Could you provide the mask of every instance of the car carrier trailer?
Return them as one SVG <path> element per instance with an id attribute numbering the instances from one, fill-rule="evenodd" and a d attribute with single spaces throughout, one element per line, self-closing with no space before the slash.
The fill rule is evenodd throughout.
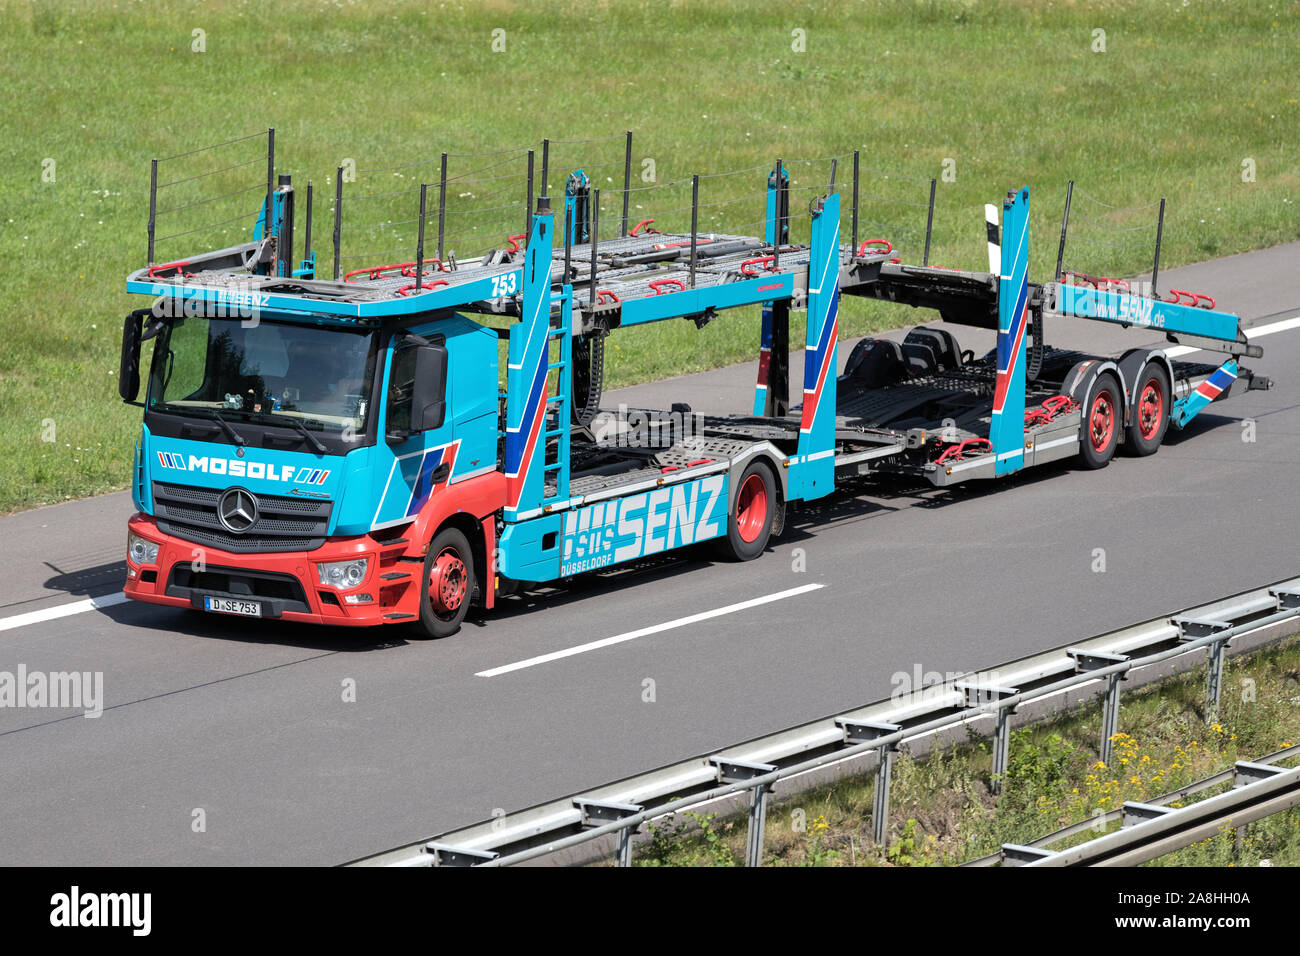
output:
<path id="1" fill-rule="evenodd" d="M 286 177 L 268 193 L 251 242 L 132 272 L 127 290 L 156 300 L 125 319 L 120 392 L 145 410 L 132 487 L 138 513 L 129 520 L 126 595 L 135 600 L 229 614 L 353 626 L 412 622 L 434 637 L 456 632 L 472 602 L 490 610 L 503 594 L 711 541 L 734 560 L 754 559 L 782 529 L 787 505 L 829 495 L 845 478 L 874 474 L 919 475 L 937 486 L 1006 475 L 1067 457 L 1102 468 L 1122 445 L 1139 455 L 1155 453 L 1170 425 L 1180 429 L 1209 403 L 1268 382 L 1237 363 L 1262 352 L 1242 334 L 1238 318 L 1187 292 L 1170 301 L 1133 292 L 1119 280 L 1028 281 L 1028 189 L 1008 194 L 991 234 L 989 273 L 903 264 L 886 241 L 840 242 L 840 196 L 833 185 L 810 205 L 810 242 L 789 242 L 789 175 L 779 162 L 768 176 L 765 235 L 654 231 L 651 219 L 615 239 L 599 240 L 598 201 L 581 170 L 569 178 L 559 216 L 543 190 L 523 235 L 498 252 L 453 264 L 424 257 L 423 229 L 413 260 L 316 279 L 313 250 L 293 269 L 293 188 Z M 651 436 L 592 428 L 599 405 L 603 340 L 626 327 L 687 318 L 702 326 L 730 309 L 761 309 L 760 371 L 751 415 L 670 415 Z M 1133 349 L 1115 358 L 1054 349 L 1043 342 L 1046 323 L 1076 318 L 1147 329 L 1227 356 L 1220 366 L 1176 361 L 1161 348 Z M 903 341 L 862 339 L 836 375 L 840 296 L 866 296 L 938 311 L 941 322 L 911 330 Z M 791 310 L 807 310 L 802 396 L 791 405 L 787 351 Z M 997 330 L 997 348 L 981 358 L 960 349 L 952 324 Z M 141 343 L 154 340 L 146 399 L 137 403 Z M 499 380 L 499 345 L 505 346 L 505 384 Z"/>

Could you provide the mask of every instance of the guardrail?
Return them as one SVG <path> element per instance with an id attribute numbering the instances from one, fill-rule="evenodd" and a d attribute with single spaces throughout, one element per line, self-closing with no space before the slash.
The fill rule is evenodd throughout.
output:
<path id="1" fill-rule="evenodd" d="M 775 783 L 874 752 L 879 756 L 872 819 L 874 840 L 882 846 L 887 842 L 890 777 L 894 754 L 902 742 L 992 716 L 995 722 L 991 786 L 997 792 L 1007 765 L 1012 717 L 1020 706 L 1103 682 L 1104 697 L 1100 755 L 1109 764 L 1112 738 L 1118 731 L 1120 684 L 1132 671 L 1207 651 L 1206 721 L 1214 720 L 1220 698 L 1224 652 L 1231 640 L 1300 618 L 1300 578 L 1293 578 L 921 689 L 584 792 L 359 860 L 352 864 L 407 866 L 505 866 L 527 862 L 610 835 L 617 836 L 616 864 L 630 866 L 633 834 L 648 820 L 745 792 L 750 795 L 746 865 L 761 865 L 768 798 Z M 1158 821 L 1173 827 L 1184 817 L 1169 815 Z"/>
<path id="2" fill-rule="evenodd" d="M 963 867 L 1016 866 L 1134 866 L 1211 836 L 1224 827 L 1240 828 L 1255 820 L 1300 805 L 1300 767 L 1288 770 L 1276 766 L 1280 761 L 1300 756 L 1300 744 L 1280 750 L 1254 761 L 1239 761 L 1231 768 L 1145 802 L 1126 801 L 1121 808 L 1094 815 L 1022 845 L 1005 844 L 993 854 L 959 864 Z M 1099 832 L 1118 820 L 1122 824 L 1119 831 L 1063 851 L 1047 850 L 1049 845 L 1091 830 Z M 1170 805 L 1196 793 L 1231 782 L 1234 787 L 1229 792 L 1177 809 Z"/>

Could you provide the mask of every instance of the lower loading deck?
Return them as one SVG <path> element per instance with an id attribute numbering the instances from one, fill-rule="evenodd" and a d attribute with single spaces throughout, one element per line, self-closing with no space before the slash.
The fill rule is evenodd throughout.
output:
<path id="1" fill-rule="evenodd" d="M 917 375 L 882 386 L 853 371 L 838 377 L 835 455 L 836 478 L 877 473 L 923 477 L 939 487 L 994 475 L 994 455 L 988 451 L 996 380 L 996 359 L 992 353 L 956 367 Z M 731 469 L 762 445 L 777 459 L 795 456 L 800 433 L 800 406 L 781 417 L 701 415 L 680 404 L 671 412 L 647 409 L 622 409 L 619 416 L 601 412 L 589 429 L 575 429 L 571 439 L 570 505 L 617 496 L 690 477 Z M 1038 374 L 1025 390 L 1024 468 L 1074 456 L 1081 450 L 1083 417 L 1079 403 L 1061 396 L 1066 376 L 1077 364 L 1099 356 L 1047 347 L 1043 351 Z M 1173 400 L 1182 398 L 1215 373 L 1217 365 L 1174 361 Z M 1242 369 L 1241 383 L 1249 388 L 1250 372 Z M 547 496 L 555 495 L 554 484 L 548 484 Z"/>

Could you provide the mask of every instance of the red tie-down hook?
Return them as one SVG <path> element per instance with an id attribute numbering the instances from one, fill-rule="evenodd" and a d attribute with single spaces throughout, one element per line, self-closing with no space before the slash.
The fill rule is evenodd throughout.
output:
<path id="1" fill-rule="evenodd" d="M 187 266 L 191 263 L 188 259 L 178 261 L 150 266 L 146 275 L 150 278 L 165 278 L 161 273 L 162 271 L 176 269 L 176 277 L 181 277 L 188 278 L 193 277 L 193 273 L 183 272 L 183 267 Z"/>
<path id="2" fill-rule="evenodd" d="M 507 237 L 507 252 L 514 253 L 520 251 L 520 241 L 527 239 L 526 234 L 519 234 Z"/>
<path id="3" fill-rule="evenodd" d="M 658 229 L 649 228 L 654 221 L 654 218 L 649 218 L 640 221 L 630 230 L 629 235 L 635 237 L 639 235 L 642 228 L 645 226 L 646 234 L 661 234 Z"/>
<path id="4" fill-rule="evenodd" d="M 684 291 L 686 287 L 682 280 L 674 279 L 660 279 L 648 283 L 649 287 L 654 290 L 654 295 L 664 294 L 662 287 L 666 285 L 674 285 L 677 287 L 676 291 Z"/>
<path id="5" fill-rule="evenodd" d="M 985 438 L 972 438 L 957 444 L 951 445 L 935 460 L 935 464 L 940 465 L 962 460 L 966 457 L 968 453 L 973 455 L 977 453 L 985 454 L 992 452 L 992 445 L 990 440 Z"/>
<path id="6" fill-rule="evenodd" d="M 868 254 L 868 247 L 873 246 L 883 245 L 884 249 L 872 249 L 871 252 L 875 254 L 888 255 L 893 252 L 892 243 L 885 239 L 867 239 L 860 244 L 857 250 L 856 254 L 859 258 Z"/>
<path id="7" fill-rule="evenodd" d="M 1212 310 L 1216 307 L 1214 298 L 1206 294 L 1175 289 L 1169 289 L 1171 297 L 1162 300 L 1166 302 L 1189 305 L 1195 307 L 1204 307 Z M 1209 303 L 1206 307 L 1200 305 L 1201 299 Z M 1183 297 L 1188 298 L 1187 302 L 1182 302 Z"/>
<path id="8" fill-rule="evenodd" d="M 1059 414 L 1070 411 L 1078 407 L 1078 403 L 1067 395 L 1058 395 L 1047 399 L 1038 407 L 1025 410 L 1025 426 L 1039 426 L 1051 423 Z"/>
<path id="9" fill-rule="evenodd" d="M 597 304 L 604 304 L 607 302 L 618 303 L 621 301 L 618 295 L 611 291 L 607 290 L 597 290 Z"/>
<path id="10" fill-rule="evenodd" d="M 423 285 L 420 290 L 421 293 L 430 291 L 440 286 L 446 286 L 450 284 L 447 280 L 437 280 L 427 285 Z M 417 289 L 416 284 L 409 284 L 396 290 L 394 294 L 405 297 L 408 291 Z"/>
<path id="11" fill-rule="evenodd" d="M 1109 287 L 1113 286 L 1126 293 L 1130 291 L 1130 284 L 1125 280 L 1100 276 L 1096 276 L 1071 270 L 1065 270 L 1061 273 L 1063 279 L 1068 277 L 1074 280 L 1072 284 L 1077 285 L 1090 285 L 1099 291 L 1106 291 Z"/>
<path id="12" fill-rule="evenodd" d="M 415 277 L 415 261 L 401 264 L 400 274 L 405 277 L 411 278 Z M 452 271 L 445 266 L 441 260 L 437 258 L 426 258 L 423 264 L 427 265 L 431 263 L 436 264 L 436 269 L 433 271 L 442 272 Z"/>
<path id="13" fill-rule="evenodd" d="M 759 274 L 749 267 L 774 262 L 776 258 L 773 254 L 760 257 L 748 259 L 741 263 L 740 271 L 747 276 L 755 277 Z M 770 266 L 766 271 L 772 271 Z"/>

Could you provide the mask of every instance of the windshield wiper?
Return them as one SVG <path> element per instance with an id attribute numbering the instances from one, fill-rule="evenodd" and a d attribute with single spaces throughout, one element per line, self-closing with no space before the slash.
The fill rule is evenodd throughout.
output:
<path id="1" fill-rule="evenodd" d="M 317 454 L 326 454 L 328 450 L 306 427 L 300 420 L 286 416 L 267 416 L 274 417 L 277 424 L 284 423 L 298 431 L 307 441 Z"/>
<path id="2" fill-rule="evenodd" d="M 239 446 L 246 446 L 246 441 L 215 409 L 208 412 L 211 418 L 219 425 L 232 442 Z"/>

